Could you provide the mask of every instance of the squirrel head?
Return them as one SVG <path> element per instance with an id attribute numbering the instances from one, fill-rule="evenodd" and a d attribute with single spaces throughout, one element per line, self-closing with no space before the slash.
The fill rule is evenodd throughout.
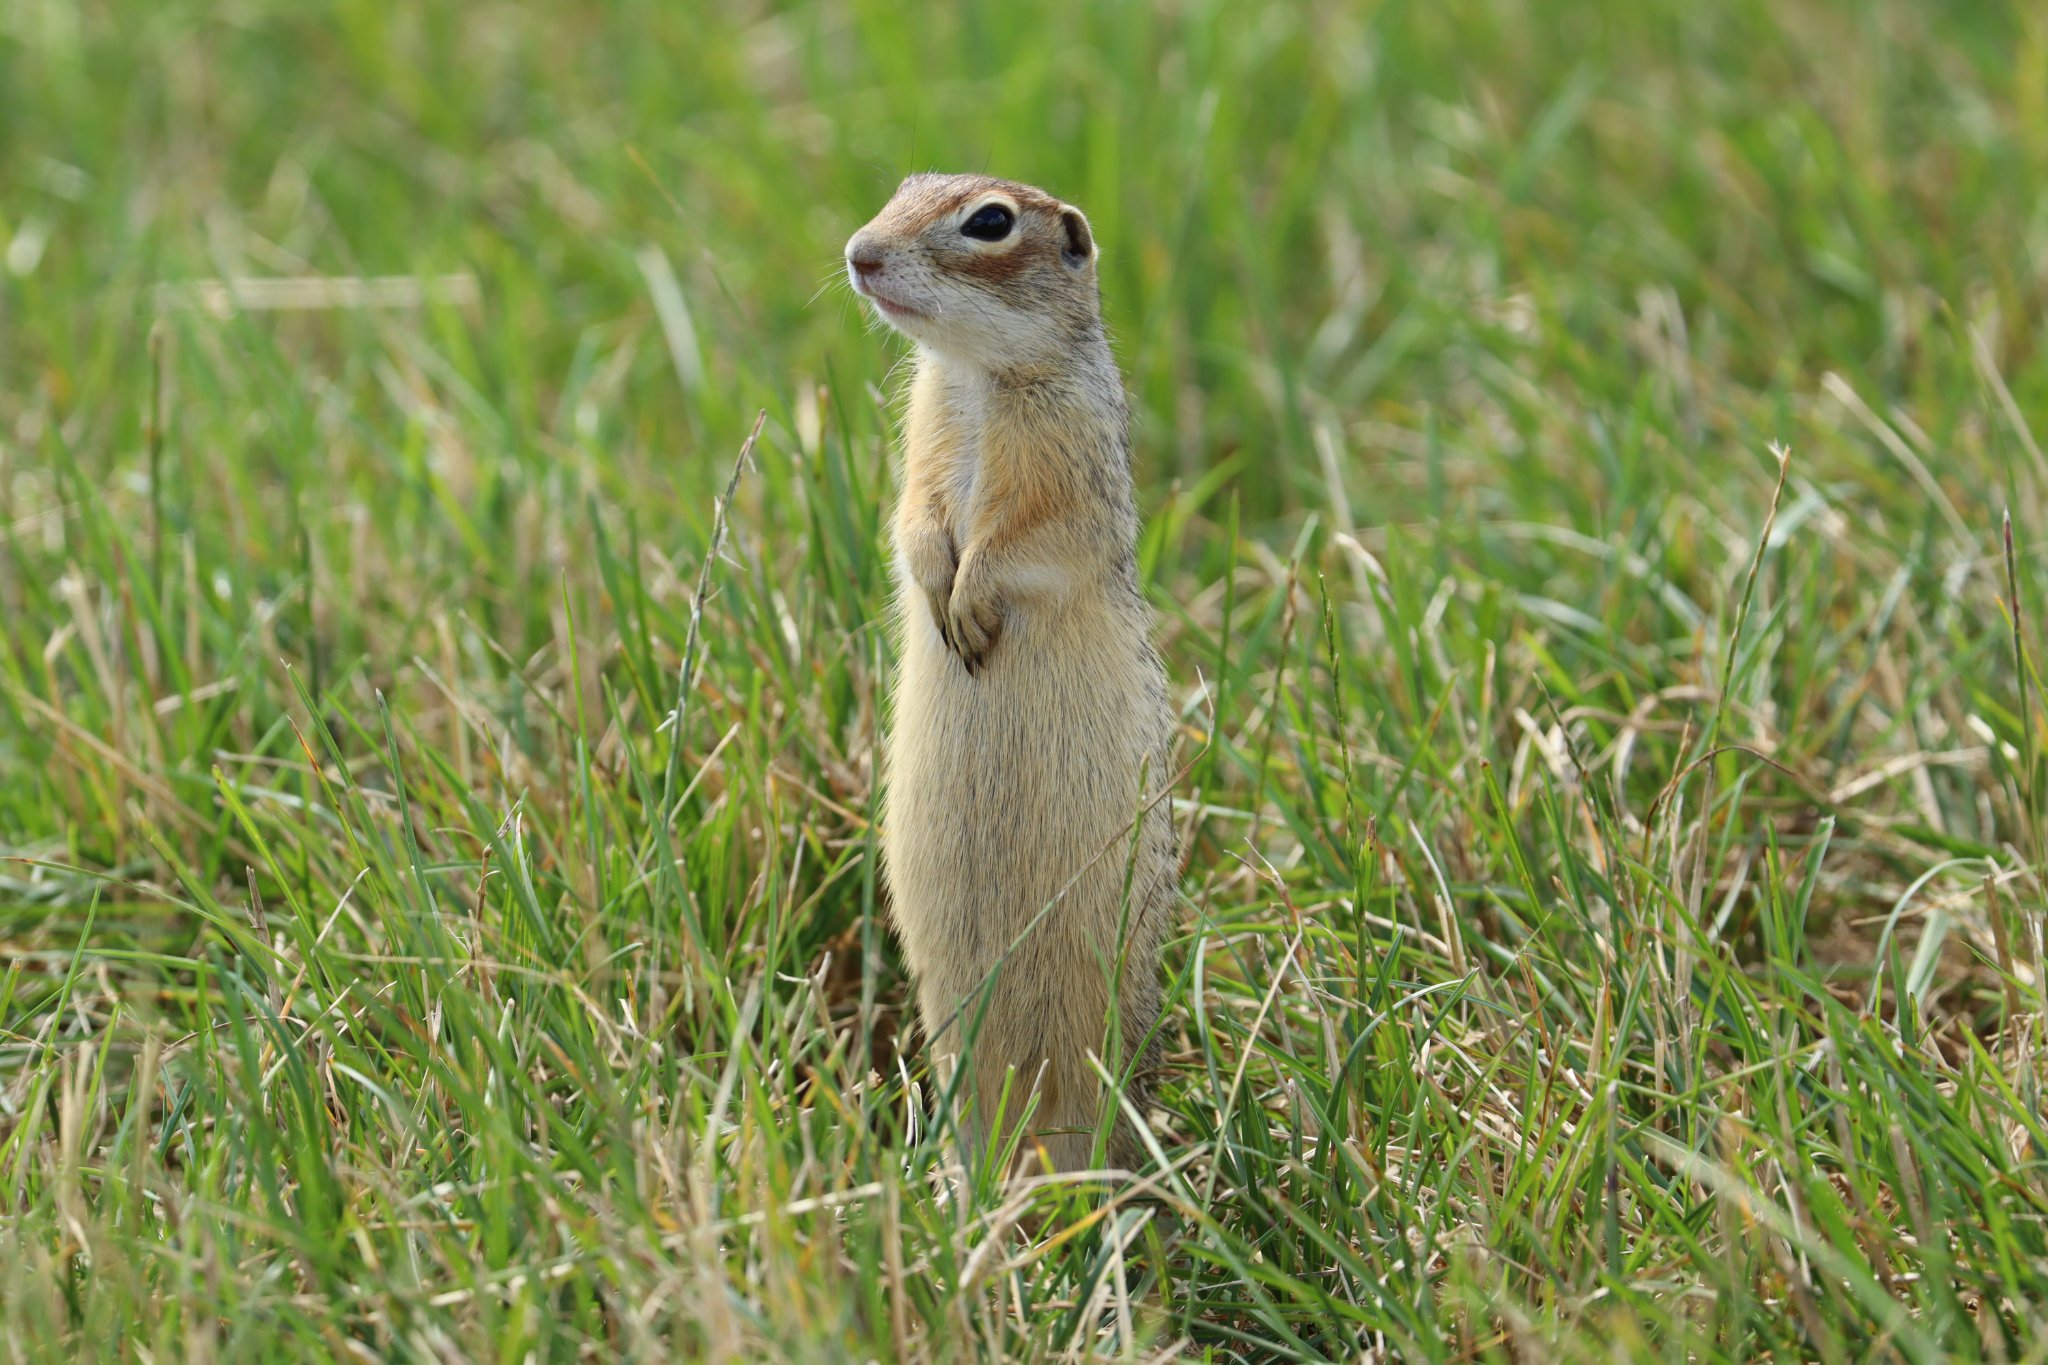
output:
<path id="1" fill-rule="evenodd" d="M 890 325 L 934 352 L 992 370 L 1053 363 L 1072 350 L 1078 338 L 1101 330 L 1095 244 L 1087 220 L 1079 210 L 1033 187 L 983 176 L 920 174 L 906 178 L 880 213 L 849 240 L 845 253 L 850 283 Z"/>

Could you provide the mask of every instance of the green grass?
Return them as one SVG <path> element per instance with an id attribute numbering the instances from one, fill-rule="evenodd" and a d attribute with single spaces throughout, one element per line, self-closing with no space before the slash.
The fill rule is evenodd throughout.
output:
<path id="1" fill-rule="evenodd" d="M 1902 1360 L 2048 1358 L 2043 605 L 2048 602 L 2048 8 L 1897 0 L 1011 3 L 953 17 L 876 0 L 754 6 L 22 0 L 0 8 L 0 1351 L 20 1359 L 980 1358 Z M 1186 725 L 1178 813 L 1189 839 L 1152 1169 L 1141 1184 L 952 1182 L 876 880 L 893 343 L 831 285 L 840 244 L 910 168 L 997 169 L 1084 205 L 1136 410 L 1145 572 Z M 419 306 L 209 310 L 163 287 L 216 278 L 444 276 Z M 719 491 L 758 413 L 766 412 L 712 559 Z"/>

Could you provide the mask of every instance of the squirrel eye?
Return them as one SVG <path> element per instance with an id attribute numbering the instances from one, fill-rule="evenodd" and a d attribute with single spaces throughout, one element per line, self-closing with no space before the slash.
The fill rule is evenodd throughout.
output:
<path id="1" fill-rule="evenodd" d="M 1005 205 L 991 203 L 977 210 L 962 224 L 961 231 L 963 235 L 979 240 L 992 242 L 1002 240 L 1010 234 L 1015 222 L 1015 216 Z"/>

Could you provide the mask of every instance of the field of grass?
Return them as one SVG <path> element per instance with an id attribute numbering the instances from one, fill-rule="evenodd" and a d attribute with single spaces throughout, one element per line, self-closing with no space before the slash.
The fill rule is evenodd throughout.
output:
<path id="1" fill-rule="evenodd" d="M 23 1360 L 550 1359 L 1871 1360 L 2048 1360 L 2043 623 L 2048 584 L 2048 6 L 1899 0 L 1404 0 L 1002 4 L 384 3 L 368 0 L 14 0 L 0 7 L 0 1353 Z M 835 277 L 843 239 L 915 168 L 984 169 L 1043 184 L 1089 211 L 1134 406 L 1145 575 L 1183 716 L 1185 872 L 1153 1162 L 1140 1181 L 961 1182 L 925 1076 L 876 870 L 894 338 L 876 333 Z"/>

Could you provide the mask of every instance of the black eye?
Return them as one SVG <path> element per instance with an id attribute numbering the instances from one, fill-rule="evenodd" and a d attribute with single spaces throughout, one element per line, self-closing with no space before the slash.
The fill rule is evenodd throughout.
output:
<path id="1" fill-rule="evenodd" d="M 992 203 L 984 206 L 973 213 L 961 227 L 962 234 L 971 238 L 991 242 L 1003 240 L 1012 232 L 1015 221 L 1015 214 L 1004 205 Z"/>

